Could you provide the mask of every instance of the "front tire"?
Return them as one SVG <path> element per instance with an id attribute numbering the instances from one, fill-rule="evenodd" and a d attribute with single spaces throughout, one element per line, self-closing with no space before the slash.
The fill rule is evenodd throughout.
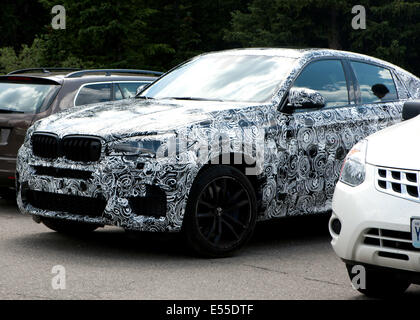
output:
<path id="1" fill-rule="evenodd" d="M 42 217 L 41 221 L 46 227 L 59 233 L 71 235 L 82 234 L 86 234 L 92 232 L 98 228 L 99 226 L 95 224 L 83 223 L 72 221 L 58 219 Z"/>
<path id="2" fill-rule="evenodd" d="M 198 175 L 191 189 L 186 210 L 183 227 L 183 232 L 189 246 L 192 250 L 202 256 L 216 258 L 230 256 L 243 247 L 251 237 L 255 227 L 257 211 L 257 202 L 254 189 L 247 177 L 236 168 L 224 165 L 211 166 Z"/>
<path id="3" fill-rule="evenodd" d="M 366 269 L 366 275 L 365 288 L 356 288 L 359 292 L 369 297 L 376 298 L 388 298 L 400 296 L 407 290 L 410 285 L 409 281 L 398 278 L 396 273 L 373 269 Z M 346 266 L 350 280 L 355 276 L 352 272 L 353 265 L 347 263 Z"/>

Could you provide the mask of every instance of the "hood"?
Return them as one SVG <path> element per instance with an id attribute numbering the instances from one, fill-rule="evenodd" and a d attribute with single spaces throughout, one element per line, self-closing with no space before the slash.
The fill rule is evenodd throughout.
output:
<path id="1" fill-rule="evenodd" d="M 420 149 L 419 145 L 420 127 L 420 115 L 414 118 L 400 123 L 378 132 L 368 137 L 367 157 L 366 161 L 371 164 L 381 166 L 397 168 L 403 169 L 420 170 Z"/>
<path id="2" fill-rule="evenodd" d="M 244 103 L 175 100 L 150 100 L 128 99 L 124 100 L 104 103 L 71 108 L 63 112 L 55 114 L 47 118 L 40 120 L 36 125 L 36 131 L 42 131 L 54 133 L 63 136 L 71 134 L 78 134 L 99 136 L 104 138 L 132 136 L 154 133 L 160 133 L 170 131 L 196 123 L 214 121 L 214 113 L 218 113 L 218 119 L 220 119 L 220 112 L 234 112 L 233 110 L 253 106 L 249 103 Z"/>

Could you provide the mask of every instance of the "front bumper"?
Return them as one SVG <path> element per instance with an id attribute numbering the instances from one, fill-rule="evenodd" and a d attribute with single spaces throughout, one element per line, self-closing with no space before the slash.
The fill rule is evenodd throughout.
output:
<path id="1" fill-rule="evenodd" d="M 414 284 L 420 284 L 420 274 L 419 272 L 396 269 L 388 267 L 385 267 L 363 263 L 353 261 L 343 260 L 347 265 L 352 267 L 353 266 L 357 265 L 358 266 L 362 265 L 366 270 L 370 270 L 376 272 L 387 273 L 400 280 Z"/>
<path id="2" fill-rule="evenodd" d="M 61 158 L 50 161 L 34 156 L 29 149 L 24 146 L 19 150 L 17 167 L 18 191 L 17 203 L 21 212 L 40 217 L 48 217 L 104 225 L 112 225 L 134 230 L 156 232 L 176 232 L 181 230 L 184 213 L 188 194 L 194 179 L 197 168 L 192 164 L 171 163 L 171 159 L 162 159 L 156 160 L 148 158 L 113 156 L 103 156 L 98 162 L 92 163 L 76 162 Z M 147 207 L 151 209 L 145 211 Z"/>
<path id="3" fill-rule="evenodd" d="M 360 186 L 352 187 L 340 182 L 336 186 L 332 206 L 333 212 L 330 221 L 330 232 L 332 236 L 331 243 L 336 254 L 344 260 L 358 263 L 416 272 L 420 272 L 420 250 L 413 247 L 410 239 L 410 224 L 411 218 L 420 216 L 420 204 L 416 202 L 390 195 L 376 190 L 375 185 L 375 166 L 366 164 L 366 179 Z M 339 235 L 334 232 L 331 224 L 334 219 L 339 219 L 341 223 L 341 230 Z"/>

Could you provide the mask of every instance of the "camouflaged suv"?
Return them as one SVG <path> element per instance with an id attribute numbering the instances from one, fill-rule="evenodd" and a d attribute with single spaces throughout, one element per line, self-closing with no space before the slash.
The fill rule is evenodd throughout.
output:
<path id="1" fill-rule="evenodd" d="M 37 122 L 30 128 L 18 157 L 18 204 L 21 211 L 59 232 L 74 232 L 91 231 L 100 226 L 112 225 L 131 230 L 155 232 L 182 232 L 190 247 L 201 254 L 218 257 L 229 255 L 242 247 L 250 237 L 257 221 L 297 215 L 314 215 L 329 211 L 334 190 L 346 154 L 357 142 L 374 132 L 400 121 L 403 102 L 420 96 L 420 79 L 392 64 L 360 54 L 326 49 L 241 49 L 204 54 L 183 63 L 146 88 L 133 99 L 96 104 L 82 108 L 76 107 Z"/>

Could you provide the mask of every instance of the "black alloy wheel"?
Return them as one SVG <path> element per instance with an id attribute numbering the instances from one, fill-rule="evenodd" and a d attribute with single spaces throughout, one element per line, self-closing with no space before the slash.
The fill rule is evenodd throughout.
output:
<path id="1" fill-rule="evenodd" d="M 256 216 L 256 198 L 254 190 L 246 176 L 237 169 L 223 165 L 210 167 L 198 176 L 191 192 L 184 224 L 185 233 L 189 244 L 196 252 L 202 255 L 212 257 L 222 257 L 230 255 L 245 245 L 251 236 L 255 226 Z"/>

